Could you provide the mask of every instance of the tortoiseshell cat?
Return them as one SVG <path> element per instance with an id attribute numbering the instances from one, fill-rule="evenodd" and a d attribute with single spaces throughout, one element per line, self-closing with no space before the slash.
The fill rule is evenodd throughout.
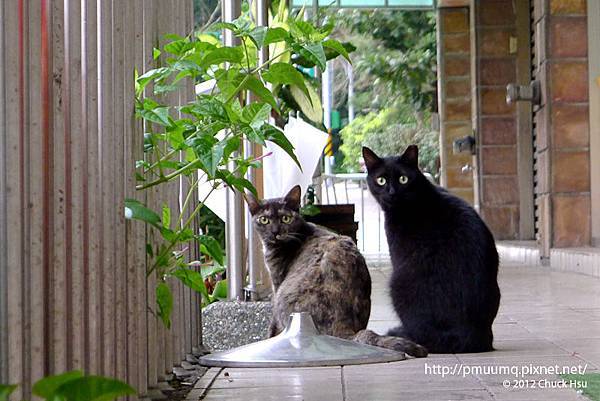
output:
<path id="1" fill-rule="evenodd" d="M 273 316 L 270 331 L 272 337 L 283 330 L 292 312 L 309 312 L 321 333 L 394 350 L 418 357 L 426 356 L 427 352 L 423 347 L 403 338 L 391 336 L 381 336 L 366 328 L 370 314 L 371 279 L 364 259 L 351 239 L 334 233 L 314 224 L 306 222 L 299 213 L 301 189 L 296 185 L 285 197 L 281 198 L 258 201 L 251 195 L 246 195 L 255 228 L 263 243 L 266 263 L 273 283 Z"/>
<path id="2" fill-rule="evenodd" d="M 425 346 L 430 352 L 439 353 L 483 352 L 493 350 L 492 324 L 498 311 L 500 296 L 497 277 L 499 259 L 492 234 L 474 209 L 464 201 L 430 182 L 418 169 L 418 148 L 413 145 L 408 147 L 402 156 L 381 158 L 368 148 L 363 148 L 363 155 L 368 172 L 367 182 L 370 190 L 385 214 L 385 227 L 393 269 L 390 285 L 390 293 L 395 310 L 403 324 L 387 334 L 402 336 Z"/>

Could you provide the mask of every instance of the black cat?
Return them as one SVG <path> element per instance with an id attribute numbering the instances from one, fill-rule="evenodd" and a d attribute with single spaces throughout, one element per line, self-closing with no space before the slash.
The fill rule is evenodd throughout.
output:
<path id="1" fill-rule="evenodd" d="M 367 182 L 371 192 L 380 205 L 385 214 L 385 227 L 393 269 L 390 285 L 393 306 L 401 321 L 401 326 L 390 331 L 388 335 L 405 337 L 426 347 L 432 353 L 458 353 L 491 351 L 493 339 L 492 325 L 498 310 L 500 298 L 497 276 L 499 259 L 493 236 L 485 224 L 473 208 L 464 201 L 430 182 L 418 169 L 418 148 L 411 144 L 400 157 L 381 158 L 368 148 L 363 147 L 363 155 L 368 172 Z"/>

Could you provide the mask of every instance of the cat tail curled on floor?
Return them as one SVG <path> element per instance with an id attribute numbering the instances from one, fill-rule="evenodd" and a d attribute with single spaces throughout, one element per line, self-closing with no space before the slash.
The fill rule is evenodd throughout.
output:
<path id="1" fill-rule="evenodd" d="M 362 344 L 370 345 L 384 348 L 404 353 L 417 358 L 425 357 L 429 354 L 426 348 L 406 338 L 386 335 L 380 335 L 368 329 L 363 329 L 356 333 L 352 338 L 352 340 Z"/>

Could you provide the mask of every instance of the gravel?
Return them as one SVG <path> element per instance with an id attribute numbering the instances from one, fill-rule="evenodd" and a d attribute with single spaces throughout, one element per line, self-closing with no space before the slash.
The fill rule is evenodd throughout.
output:
<path id="1" fill-rule="evenodd" d="M 202 310 L 203 341 L 203 345 L 213 352 L 227 350 L 268 338 L 269 332 L 269 328 L 272 312 L 272 306 L 270 302 L 243 302 L 231 301 L 229 302 L 216 302 L 209 305 Z"/>

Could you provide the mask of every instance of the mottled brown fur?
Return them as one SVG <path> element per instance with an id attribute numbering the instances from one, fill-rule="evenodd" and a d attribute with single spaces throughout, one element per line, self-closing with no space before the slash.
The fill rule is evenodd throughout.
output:
<path id="1" fill-rule="evenodd" d="M 270 332 L 272 337 L 283 330 L 292 312 L 309 312 L 321 333 L 353 340 L 358 342 L 392 349 L 415 356 L 425 356 L 428 352 L 422 347 L 401 337 L 381 336 L 366 329 L 370 314 L 371 279 L 364 259 L 350 238 L 336 234 L 322 227 L 304 221 L 299 213 L 300 197 L 300 187 L 296 186 L 283 198 L 267 200 L 260 202 L 248 195 L 248 202 L 255 226 L 264 246 L 265 260 L 273 281 L 273 317 Z"/>

